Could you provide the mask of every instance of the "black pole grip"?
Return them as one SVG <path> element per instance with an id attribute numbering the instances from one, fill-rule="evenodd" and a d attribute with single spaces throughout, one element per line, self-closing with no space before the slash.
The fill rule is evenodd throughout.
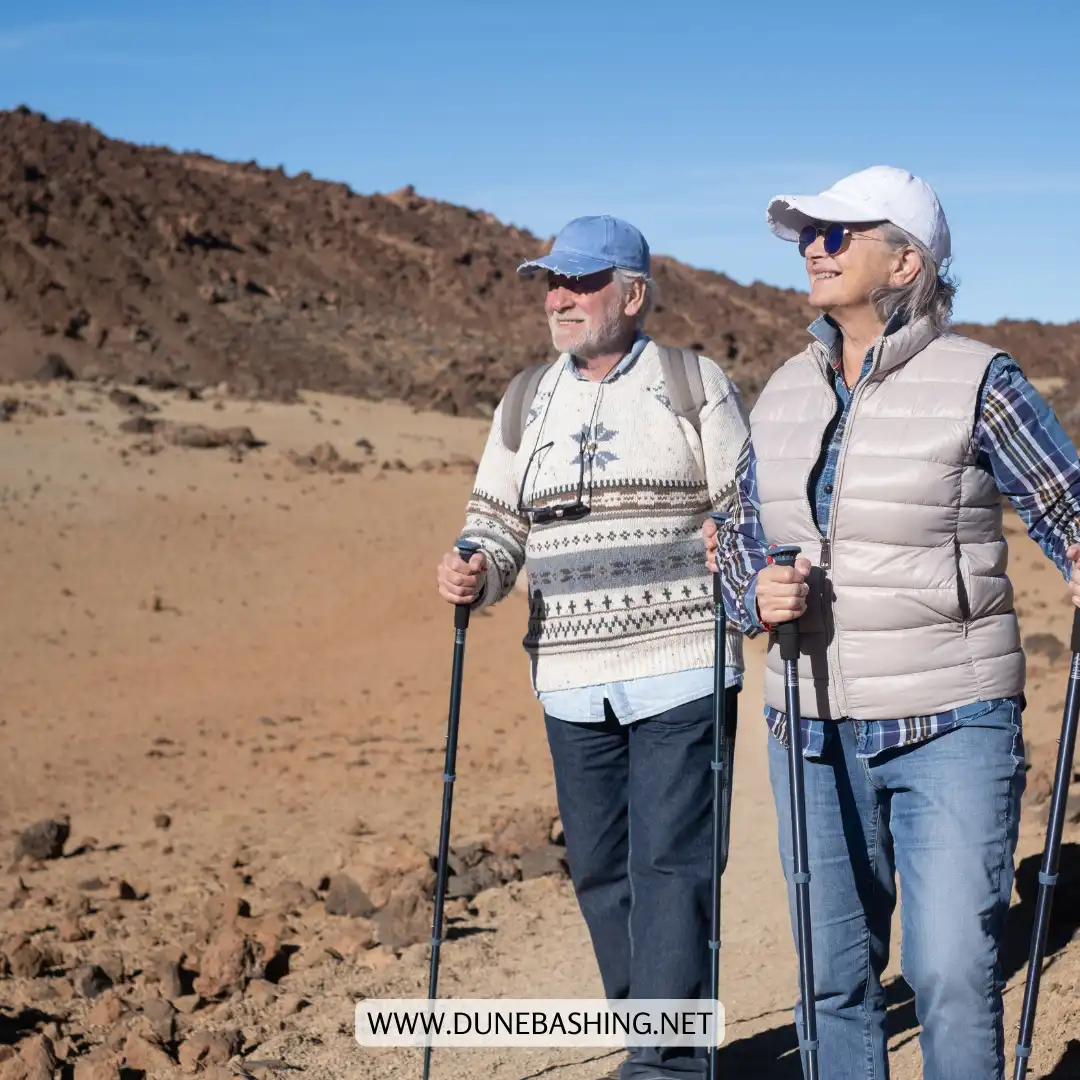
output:
<path id="1" fill-rule="evenodd" d="M 480 545 L 474 541 L 459 539 L 454 546 L 463 560 L 468 563 L 474 554 L 481 550 Z M 456 630 L 464 630 L 468 627 L 471 611 L 469 604 L 460 604 L 455 606 L 454 626 Z"/>
<path id="2" fill-rule="evenodd" d="M 781 659 L 785 661 L 799 661 L 799 637 L 797 621 L 791 620 L 779 624 L 776 628 Z M 777 545 L 769 548 L 768 555 L 771 562 L 777 565 L 788 566 L 793 566 L 797 557 L 801 552 L 801 548 L 795 545 Z"/>
<path id="3" fill-rule="evenodd" d="M 793 621 L 778 624 L 777 628 L 778 641 L 781 659 L 785 661 L 799 661 L 799 638 L 797 624 Z"/>
<path id="4" fill-rule="evenodd" d="M 723 603 L 722 582 L 720 568 L 719 548 L 716 555 L 717 570 L 713 575 L 713 594 L 714 602 L 718 607 Z M 730 522 L 731 514 L 725 511 L 720 510 L 710 512 L 709 516 L 716 526 L 718 539 L 720 533 Z"/>
<path id="5" fill-rule="evenodd" d="M 1071 637 L 1071 651 L 1074 653 L 1080 653 L 1080 608 L 1076 608 L 1074 612 Z"/>
<path id="6" fill-rule="evenodd" d="M 796 545 L 773 545 L 768 550 L 768 556 L 771 562 L 778 565 L 793 566 L 797 557 L 801 552 L 801 548 Z"/>

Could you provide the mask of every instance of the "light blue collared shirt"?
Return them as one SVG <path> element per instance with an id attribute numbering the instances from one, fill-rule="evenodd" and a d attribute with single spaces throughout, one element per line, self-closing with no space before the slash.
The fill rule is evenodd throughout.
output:
<path id="1" fill-rule="evenodd" d="M 713 670 L 712 666 L 674 673 L 564 690 L 538 693 L 537 697 L 548 715 L 570 722 L 602 722 L 605 718 L 605 698 L 620 723 L 625 725 L 639 721 L 709 695 L 713 692 Z M 605 382 L 614 380 L 630 368 L 651 339 L 639 331 L 629 352 L 605 378 Z M 725 682 L 727 687 L 742 686 L 742 672 L 728 665 L 725 670 Z M 572 357 L 567 357 L 567 368 L 576 379 L 584 379 Z"/>

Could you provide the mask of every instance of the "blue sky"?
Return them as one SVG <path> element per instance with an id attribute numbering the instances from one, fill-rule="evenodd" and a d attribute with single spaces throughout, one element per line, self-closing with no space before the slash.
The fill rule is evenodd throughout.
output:
<path id="1" fill-rule="evenodd" d="M 846 173 L 873 164 L 903 165 L 930 181 L 942 200 L 952 228 L 958 319 L 1034 318 L 1058 322 L 1080 320 L 1080 282 L 1074 209 L 1080 202 L 1080 5 L 1073 1 L 924 2 L 711 3 L 567 2 L 349 3 L 234 0 L 153 5 L 125 0 L 53 0 L 38 17 L 30 4 L 0 6 L 0 108 L 25 103 L 51 117 L 85 119 L 113 137 L 204 152 L 345 182 L 361 193 L 389 191 L 410 183 L 426 195 L 486 210 L 546 237 L 577 214 L 609 212 L 627 217 L 643 229 L 654 250 L 749 281 L 805 288 L 795 247 L 771 237 L 763 208 L 772 194 L 819 190 Z"/>

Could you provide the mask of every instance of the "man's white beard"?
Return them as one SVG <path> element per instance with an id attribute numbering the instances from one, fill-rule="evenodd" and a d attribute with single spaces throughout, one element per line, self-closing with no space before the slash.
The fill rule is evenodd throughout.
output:
<path id="1" fill-rule="evenodd" d="M 608 355 L 618 350 L 626 335 L 621 300 L 613 303 L 600 321 L 592 326 L 585 324 L 587 328 L 583 336 L 571 351 L 578 358 L 586 360 L 599 356 Z M 559 332 L 555 323 L 560 313 L 551 317 L 550 326 L 554 347 L 559 348 L 557 337 Z"/>

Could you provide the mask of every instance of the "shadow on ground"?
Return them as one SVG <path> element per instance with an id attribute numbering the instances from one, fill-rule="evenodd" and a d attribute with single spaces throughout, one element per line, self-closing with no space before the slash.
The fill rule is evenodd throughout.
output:
<path id="1" fill-rule="evenodd" d="M 1080 1076 L 1080 1040 L 1074 1039 L 1069 1042 L 1065 1053 L 1052 1072 L 1047 1075 L 1047 1080 L 1078 1080 Z"/>
<path id="2" fill-rule="evenodd" d="M 10 1012 L 5 1005 L 0 1012 L 0 1045 L 13 1045 L 25 1035 L 32 1034 L 39 1025 L 60 1019 L 33 1007 L 23 1009 L 16 1013 Z"/>

